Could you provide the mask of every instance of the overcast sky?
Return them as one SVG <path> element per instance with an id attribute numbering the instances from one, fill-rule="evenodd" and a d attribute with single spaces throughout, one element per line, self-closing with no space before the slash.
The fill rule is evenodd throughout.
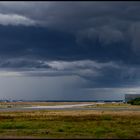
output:
<path id="1" fill-rule="evenodd" d="M 115 99 L 123 99 L 125 93 L 140 93 L 140 13 L 140 2 L 105 2 L 100 2 L 0 2 L 0 98 L 23 99 L 47 99 L 51 100 L 74 99 L 78 100 Z"/>

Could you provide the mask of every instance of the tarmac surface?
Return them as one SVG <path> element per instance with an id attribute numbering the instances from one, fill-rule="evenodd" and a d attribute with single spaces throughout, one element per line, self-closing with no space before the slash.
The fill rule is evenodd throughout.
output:
<path id="1" fill-rule="evenodd" d="M 87 108 L 83 106 L 94 105 L 96 105 L 92 103 L 92 104 L 90 103 L 88 104 L 83 104 L 67 105 L 62 105 L 46 106 L 38 106 L 24 107 L 8 108 L 1 108 L 0 111 L 29 111 L 44 110 L 94 110 L 98 111 L 96 110 L 103 111 L 140 111 L 140 108 L 136 108 L 120 107 L 114 107 L 116 108 L 110 107 L 97 107 Z"/>

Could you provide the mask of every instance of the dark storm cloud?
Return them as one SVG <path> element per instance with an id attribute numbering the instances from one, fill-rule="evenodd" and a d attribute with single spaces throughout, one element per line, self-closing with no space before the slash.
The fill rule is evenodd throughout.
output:
<path id="1" fill-rule="evenodd" d="M 65 72 L 69 72 L 73 75 L 77 75 L 87 80 L 87 85 L 86 83 L 85 87 L 120 87 L 136 86 L 138 83 L 140 76 L 139 72 L 140 68 L 139 66 L 125 65 L 122 63 L 107 62 L 105 63 L 98 62 L 91 60 L 84 60 L 82 61 L 78 61 L 70 62 L 60 61 L 49 62 L 47 63 L 49 67 L 53 70 L 55 70 L 58 72 L 60 71 L 66 74 Z"/>
<path id="2" fill-rule="evenodd" d="M 23 74 L 33 76 L 41 76 L 76 75 L 86 79 L 89 81 L 87 86 L 97 87 L 116 86 L 135 84 L 140 77 L 138 73 L 140 62 L 140 39 L 139 41 L 140 31 L 139 29 L 140 25 L 140 14 L 139 16 L 140 8 L 140 2 L 36 2 L 0 2 L 0 68 L 9 69 L 13 69 L 16 71 L 23 71 Z M 30 72 L 24 72 L 25 70 L 29 70 Z"/>
<path id="3" fill-rule="evenodd" d="M 76 43 L 74 37 L 70 34 L 62 32 L 58 32 L 50 30 L 46 28 L 38 27 L 33 27 L 17 26 L 19 27 L 11 26 L 0 26 L 0 41 L 1 43 L 0 48 L 0 52 L 1 56 L 12 57 L 24 57 L 39 58 L 37 57 L 48 59 L 66 59 L 71 59 L 71 57 L 77 57 L 77 59 L 79 54 L 82 57 L 83 54 L 77 52 L 81 51 L 80 50 L 80 48 L 76 47 Z"/>
<path id="4" fill-rule="evenodd" d="M 134 66 L 130 65 L 130 66 L 120 63 L 108 62 L 104 63 L 98 62 L 92 60 L 88 60 L 68 61 L 45 61 L 39 60 L 41 61 L 31 60 L 33 61 L 26 59 L 14 60 L 11 59 L 4 62 L 0 61 L 0 69 L 1 67 L 0 75 L 3 76 L 8 76 L 13 74 L 14 76 L 43 77 L 69 76 L 76 76 L 81 77 L 81 78 L 86 80 L 86 81 L 83 85 L 82 83 L 82 88 L 91 88 L 96 87 L 100 88 L 107 87 L 129 87 L 138 85 L 140 76 L 139 72 L 140 68 L 139 66 Z M 5 71 L 4 73 L 2 72 Z"/>
<path id="5" fill-rule="evenodd" d="M 14 57 L 29 57 L 30 59 L 61 60 L 68 60 L 66 61 L 85 59 L 90 59 L 100 61 L 122 61 L 125 63 L 139 63 L 139 55 L 135 55 L 135 54 L 129 44 L 125 41 L 121 32 L 114 30 L 110 30 L 104 29 L 105 34 L 99 34 L 99 31 L 97 31 L 99 35 L 96 36 L 96 32 L 95 34 L 93 30 L 90 30 L 90 33 L 88 31 L 80 34 L 79 36 L 82 36 L 78 39 L 78 41 L 76 37 L 69 33 L 52 30 L 43 27 L 39 27 L 11 26 L 0 26 L 0 43 L 1 41 L 0 49 L 0 53 L 1 55 L 5 60 L 8 56 L 9 58 Z M 88 34 L 94 34 L 92 35 L 94 36 L 90 37 L 89 38 Z M 104 35 L 107 34 L 107 36 Z M 100 36 L 99 38 L 97 37 Z"/>
<path id="6" fill-rule="evenodd" d="M 2 14 L 15 14 L 23 16 L 33 20 L 47 27 L 59 30 L 75 31 L 93 27 L 95 28 L 95 27 L 107 25 L 116 27 L 120 29 L 121 28 L 126 28 L 133 22 L 135 22 L 139 20 L 139 3 L 135 2 L 36 2 L 38 3 L 32 2 L 27 2 L 29 3 L 23 2 L 1 2 L 0 5 L 0 10 Z"/>

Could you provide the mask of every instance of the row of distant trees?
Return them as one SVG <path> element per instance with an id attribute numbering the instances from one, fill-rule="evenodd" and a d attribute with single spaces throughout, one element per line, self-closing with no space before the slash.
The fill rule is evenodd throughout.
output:
<path id="1" fill-rule="evenodd" d="M 127 103 L 133 105 L 140 105 L 140 97 L 138 98 L 136 98 L 128 101 Z"/>

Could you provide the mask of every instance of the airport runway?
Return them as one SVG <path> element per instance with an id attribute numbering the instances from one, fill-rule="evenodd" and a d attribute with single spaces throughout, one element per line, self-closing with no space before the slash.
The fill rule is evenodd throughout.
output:
<path id="1" fill-rule="evenodd" d="M 99 111 L 97 110 L 102 111 L 140 111 L 140 108 L 134 108 L 120 107 L 116 108 L 115 106 L 115 108 L 111 107 L 105 107 L 107 108 L 103 107 L 98 107 L 86 108 L 82 106 L 86 106 L 90 104 L 78 104 L 76 105 L 66 105 L 50 106 L 41 106 L 25 107 L 9 108 L 3 109 L 5 108 L 1 109 L 3 108 L 0 109 L 1 113 L 3 111 L 31 111 L 46 110 L 67 110 L 71 111 L 76 110 L 92 110 Z"/>
<path id="2" fill-rule="evenodd" d="M 79 104 L 65 105 L 60 105 L 46 106 L 37 106 L 25 107 L 23 108 L 27 108 L 30 109 L 28 108 L 33 109 L 35 108 L 40 109 L 53 109 L 56 108 L 54 109 L 58 108 L 56 109 L 70 108 L 80 107 L 92 105 L 95 105 L 95 102 L 94 104 L 92 103 L 87 103 L 89 104 L 85 103 L 83 104 Z"/>
<path id="3" fill-rule="evenodd" d="M 103 111 L 140 111 L 140 108 L 128 109 L 130 108 L 7 108 L 5 109 L 0 109 L 0 112 L 7 111 L 32 111 L 47 110 L 67 110 L 71 111 L 76 110 L 94 110 L 98 111 L 96 110 Z"/>

